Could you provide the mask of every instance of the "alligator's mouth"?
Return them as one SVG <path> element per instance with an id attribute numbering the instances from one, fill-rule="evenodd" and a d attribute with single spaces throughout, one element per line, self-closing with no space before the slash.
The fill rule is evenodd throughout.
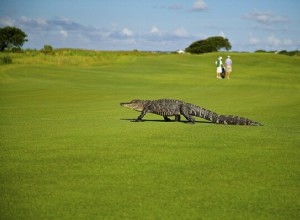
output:
<path id="1" fill-rule="evenodd" d="M 126 102 L 120 103 L 121 106 L 133 109 L 137 111 L 142 111 L 144 107 L 142 101 L 138 100 L 133 100 L 130 102 Z"/>
<path id="2" fill-rule="evenodd" d="M 132 108 L 132 103 L 130 102 L 124 102 L 119 104 L 124 107 Z"/>

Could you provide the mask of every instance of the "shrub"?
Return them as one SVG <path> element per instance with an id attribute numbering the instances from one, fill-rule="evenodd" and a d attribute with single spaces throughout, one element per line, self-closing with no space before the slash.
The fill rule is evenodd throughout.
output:
<path id="1" fill-rule="evenodd" d="M 266 53 L 267 51 L 260 49 L 258 50 L 256 50 L 255 53 Z"/>
<path id="2" fill-rule="evenodd" d="M 44 47 L 45 48 L 41 49 L 41 52 L 45 54 L 46 55 L 50 55 L 54 54 L 53 47 L 50 45 L 44 45 Z"/>
<path id="3" fill-rule="evenodd" d="M 0 64 L 11 64 L 12 62 L 12 58 L 8 55 L 0 55 Z"/>

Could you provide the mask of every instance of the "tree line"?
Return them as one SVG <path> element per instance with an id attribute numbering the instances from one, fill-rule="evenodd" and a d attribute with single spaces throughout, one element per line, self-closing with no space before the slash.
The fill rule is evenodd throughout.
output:
<path id="1" fill-rule="evenodd" d="M 0 28 L 0 52 L 6 51 L 14 51 L 12 52 L 20 51 L 24 43 L 28 41 L 27 34 L 20 29 L 15 27 L 5 26 L 7 27 Z M 225 49 L 226 51 L 230 50 L 232 46 L 228 39 L 221 36 L 213 36 L 206 39 L 199 40 L 192 43 L 186 48 L 185 47 L 185 52 L 196 54 L 215 52 Z M 51 45 L 45 45 L 41 52 L 45 54 L 53 54 L 53 49 Z M 292 56 L 293 55 L 299 55 L 299 51 L 288 51 L 284 50 L 276 52 L 275 53 L 283 54 Z M 254 52 L 267 52 L 262 50 L 258 50 Z"/>
<path id="2" fill-rule="evenodd" d="M 15 51 L 19 51 L 23 45 L 24 43 L 28 41 L 27 36 L 27 34 L 20 29 L 15 27 L 5 26 L 7 27 L 1 28 L 0 29 L 0 51 L 6 51 L 4 50 Z M 220 36 L 215 36 L 217 37 L 210 37 L 204 40 L 201 40 L 194 42 L 188 47 L 184 50 L 187 52 L 195 54 L 203 53 L 214 52 L 218 51 L 223 48 L 227 50 L 231 50 L 231 45 L 228 39 Z M 49 45 L 45 45 L 48 46 L 44 48 L 43 51 L 51 51 L 52 49 L 53 48 L 49 48 Z"/>

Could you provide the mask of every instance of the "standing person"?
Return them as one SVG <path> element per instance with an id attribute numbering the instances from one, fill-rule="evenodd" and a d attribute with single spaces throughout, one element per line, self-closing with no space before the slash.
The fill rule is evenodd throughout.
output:
<path id="1" fill-rule="evenodd" d="M 216 71 L 216 75 L 217 79 L 221 79 L 222 67 L 223 67 L 222 58 L 223 57 L 219 57 L 215 63 L 217 68 Z"/>
<path id="2" fill-rule="evenodd" d="M 227 58 L 225 62 L 226 66 L 226 71 L 228 80 L 230 77 L 230 75 L 232 71 L 232 61 L 230 57 L 231 56 L 227 56 Z"/>

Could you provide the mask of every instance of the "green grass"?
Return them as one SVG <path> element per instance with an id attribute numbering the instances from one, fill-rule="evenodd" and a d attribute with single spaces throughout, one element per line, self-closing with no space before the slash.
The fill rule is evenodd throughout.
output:
<path id="1" fill-rule="evenodd" d="M 163 54 L 152 54 L 132 52 L 110 52 L 62 51 L 54 56 L 19 54 L 13 56 L 13 64 L 0 66 L 0 180 L 0 219 L 273 219 L 300 219 L 299 178 L 300 165 L 299 150 L 300 75 L 299 58 L 270 54 L 253 54 L 231 53 L 234 62 L 232 80 L 215 80 L 214 60 L 221 54 L 191 55 Z M 132 123 L 139 113 L 119 106 L 119 102 L 128 101 L 135 98 L 146 99 L 174 98 L 190 102 L 222 114 L 234 114 L 247 117 L 262 123 L 263 127 L 214 125 L 198 118 L 195 125 L 174 122 L 164 123 L 161 116 L 147 114 L 143 123 Z M 63 59 L 64 63 L 56 62 Z"/>

